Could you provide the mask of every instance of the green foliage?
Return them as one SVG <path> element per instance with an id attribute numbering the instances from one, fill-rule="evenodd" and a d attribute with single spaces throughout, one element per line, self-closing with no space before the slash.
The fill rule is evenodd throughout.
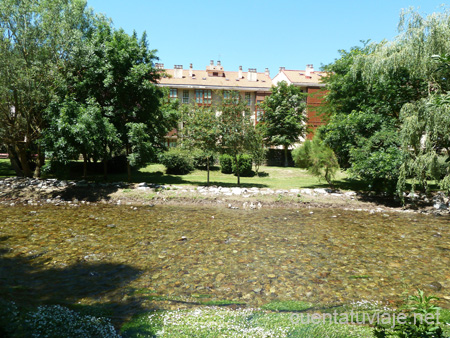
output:
<path id="1" fill-rule="evenodd" d="M 409 296 L 406 304 L 396 312 L 398 313 L 393 328 L 385 327 L 378 323 L 374 330 L 375 337 L 382 338 L 392 336 L 400 338 L 444 338 L 443 331 L 439 324 L 439 314 L 440 308 L 432 303 L 439 298 L 432 296 L 425 296 L 423 290 L 418 290 L 417 295 Z M 401 313 L 406 315 L 405 323 L 400 323 L 398 316 Z"/>
<path id="2" fill-rule="evenodd" d="M 351 165 L 350 154 L 351 148 L 356 148 L 363 144 L 365 139 L 369 138 L 377 132 L 387 128 L 392 129 L 395 124 L 395 119 L 378 114 L 371 111 L 354 111 L 347 113 L 337 113 L 331 117 L 329 123 L 321 128 L 321 135 L 324 141 L 335 153 L 339 161 L 340 166 L 348 169 Z"/>
<path id="3" fill-rule="evenodd" d="M 248 151 L 253 160 L 255 168 L 255 172 L 258 176 L 260 166 L 264 164 L 267 158 L 268 150 L 264 145 L 264 136 L 262 131 L 260 127 L 261 123 L 256 126 L 255 132 L 253 136 L 249 141 L 249 147 Z"/>
<path id="4" fill-rule="evenodd" d="M 194 170 L 194 163 L 193 158 L 190 152 L 186 150 L 179 148 L 172 148 L 167 151 L 159 155 L 159 162 L 166 166 L 166 170 L 167 174 L 171 174 L 182 175 L 187 174 L 193 170 Z"/>
<path id="5" fill-rule="evenodd" d="M 233 163 L 233 159 L 230 155 L 226 154 L 222 154 L 219 158 L 220 165 L 221 169 L 221 172 L 225 174 L 229 174 L 233 173 L 233 169 L 232 165 Z"/>
<path id="6" fill-rule="evenodd" d="M 250 148 L 251 141 L 255 134 L 255 129 L 250 118 L 251 115 L 248 106 L 242 101 L 237 102 L 235 101 L 232 94 L 230 99 L 224 99 L 218 109 L 221 112 L 219 116 L 220 146 L 223 151 L 231 155 L 234 159 L 238 168 L 235 172 L 237 173 L 237 184 L 240 185 L 240 176 L 239 161 L 236 160 L 238 156 L 247 152 Z"/>
<path id="7" fill-rule="evenodd" d="M 312 308 L 313 304 L 307 302 L 301 301 L 273 301 L 271 302 L 266 304 L 261 307 L 261 309 L 275 311 L 304 311 Z"/>
<path id="8" fill-rule="evenodd" d="M 233 173 L 236 175 L 238 174 L 238 169 L 241 177 L 249 177 L 253 176 L 252 165 L 253 160 L 252 159 L 250 155 L 247 154 L 237 155 L 237 159 L 239 166 L 233 158 L 232 169 Z"/>
<path id="9" fill-rule="evenodd" d="M 282 146 L 286 149 L 291 145 L 299 141 L 299 137 L 305 133 L 305 128 L 306 116 L 305 112 L 306 106 L 306 94 L 302 92 L 300 88 L 294 85 L 288 85 L 284 80 L 271 89 L 271 95 L 267 96 L 263 102 L 262 107 L 265 112 L 262 118 L 260 127 L 263 131 L 264 137 L 266 141 L 269 145 Z M 284 161 L 287 163 L 287 156 Z"/>
<path id="10" fill-rule="evenodd" d="M 239 166 L 239 175 L 243 177 L 249 177 L 253 176 L 252 165 L 252 159 L 250 155 L 246 154 L 238 155 L 237 158 L 240 164 L 237 166 L 236 161 L 233 157 L 227 154 L 222 154 L 219 159 L 221 168 L 221 172 L 225 174 L 229 174 L 233 173 L 236 175 L 238 174 L 237 169 Z"/>
<path id="11" fill-rule="evenodd" d="M 399 169 L 402 164 L 403 158 L 403 153 L 400 147 L 398 133 L 394 128 L 384 128 L 374 133 L 370 138 L 360 138 L 358 146 L 350 148 L 350 156 L 351 166 L 349 171 L 354 177 L 362 179 L 369 184 L 369 189 L 394 193 L 399 175 Z"/>
<path id="12" fill-rule="evenodd" d="M 45 125 L 43 117 L 43 112 L 64 81 L 67 70 L 67 61 L 71 56 L 71 52 L 81 44 L 85 37 L 92 15 L 86 8 L 86 2 L 74 0 L 43 0 L 39 1 L 29 0 L 18 1 L 12 0 L 1 0 L 0 6 L 0 143 L 6 145 L 16 171 L 17 175 L 32 176 L 30 163 L 31 159 L 30 154 L 38 152 L 40 156 L 37 162 L 37 176 L 44 161 L 41 150 L 38 143 Z"/>
<path id="13" fill-rule="evenodd" d="M 195 168 L 204 170 L 208 170 L 208 159 L 209 161 L 209 166 L 213 166 L 216 161 L 216 154 L 207 152 L 206 153 L 198 149 L 191 152 L 193 158 L 194 166 Z"/>
<path id="14" fill-rule="evenodd" d="M 202 159 L 195 160 L 195 167 L 204 166 L 207 170 L 207 184 L 209 184 L 209 175 L 210 165 L 212 165 L 214 160 L 213 157 L 218 152 L 220 133 L 220 123 L 215 111 L 209 107 L 202 107 L 194 105 L 190 106 L 186 105 L 182 107 L 182 112 L 181 116 L 183 127 L 179 134 L 181 138 L 182 146 L 191 149 L 198 149 L 197 155 L 202 155 Z"/>
<path id="15" fill-rule="evenodd" d="M 48 337 L 52 338 L 63 337 L 73 338 L 78 337 L 100 337 L 98 338 L 120 337 L 114 328 L 109 319 L 80 313 L 59 305 L 41 306 L 35 309 L 18 308 L 15 303 L 9 302 L 1 301 L 0 316 L 0 334 L 4 337 Z"/>
<path id="16" fill-rule="evenodd" d="M 339 168 L 338 162 L 334 153 L 320 138 L 320 133 L 315 135 L 312 141 L 308 141 L 298 148 L 301 148 L 294 151 L 293 154 L 294 161 L 297 166 L 303 165 L 307 165 L 308 171 L 313 175 L 325 179 L 330 186 L 332 186 L 332 180 Z"/>
<path id="17" fill-rule="evenodd" d="M 412 103 L 406 104 L 403 108 L 401 114 L 402 127 L 400 137 L 405 154 L 405 160 L 401 167 L 398 185 L 399 192 L 404 192 L 407 178 L 412 178 L 412 190 L 416 189 L 416 185 L 420 187 L 425 191 L 428 191 L 427 180 L 436 180 L 444 190 L 450 193 L 450 187 L 447 183 L 450 181 L 449 160 L 450 140 L 448 136 L 450 132 L 450 94 L 432 94 L 428 98 Z"/>
<path id="18" fill-rule="evenodd" d="M 295 163 L 297 167 L 305 169 L 309 168 L 312 164 L 311 157 L 312 153 L 312 141 L 310 140 L 305 140 L 303 144 L 292 151 L 292 156 Z"/>

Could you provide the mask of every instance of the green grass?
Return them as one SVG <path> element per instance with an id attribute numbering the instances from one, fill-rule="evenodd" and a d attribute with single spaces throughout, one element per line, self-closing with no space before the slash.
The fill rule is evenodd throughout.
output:
<path id="1" fill-rule="evenodd" d="M 292 167 L 286 167 L 262 166 L 260 169 L 260 176 L 246 177 L 241 177 L 241 187 L 249 187 L 270 188 L 275 190 L 280 189 L 305 188 L 325 188 L 329 186 L 326 183 L 311 175 L 307 171 L 303 169 Z M 165 185 L 183 185 L 202 186 L 206 185 L 207 173 L 205 170 L 196 170 L 189 174 L 185 175 L 169 175 L 165 174 L 165 167 L 160 164 L 151 164 L 143 168 L 133 171 L 132 182 L 144 182 Z M 237 177 L 230 174 L 222 174 L 217 166 L 210 171 L 210 184 L 218 186 L 229 187 L 237 186 Z M 335 183 L 336 188 L 347 190 L 363 190 L 365 186 L 362 182 L 354 180 L 350 180 L 345 172 L 338 172 Z M 15 174 L 10 165 L 9 160 L 0 159 L 0 177 L 14 176 Z M 109 182 L 127 181 L 127 174 L 112 174 L 107 177 Z M 103 175 L 90 175 L 87 180 L 98 181 L 103 181 Z M 67 177 L 65 172 L 61 179 L 82 179 L 81 173 Z"/>
<path id="2" fill-rule="evenodd" d="M 241 186 L 249 188 L 253 187 L 277 189 L 308 188 L 324 188 L 329 186 L 326 183 L 311 175 L 307 171 L 303 169 L 291 167 L 284 167 L 262 166 L 260 169 L 261 176 L 245 177 L 241 177 Z M 143 182 L 167 185 L 183 185 L 206 186 L 207 172 L 203 170 L 196 170 L 186 175 L 169 175 L 165 174 L 165 167 L 160 164 L 151 164 L 146 167 L 134 172 L 133 177 L 133 182 Z M 217 166 L 210 173 L 210 185 L 229 187 L 237 186 L 237 177 L 230 174 L 222 174 Z M 345 172 L 339 172 L 336 178 L 335 187 L 345 190 L 360 190 L 364 188 L 364 184 L 355 180 L 350 180 Z M 109 181 L 126 181 L 125 175 L 110 175 Z"/>
<path id="3" fill-rule="evenodd" d="M 6 177 L 15 176 L 15 172 L 11 166 L 10 161 L 9 159 L 0 159 L 0 178 Z"/>
<path id="4" fill-rule="evenodd" d="M 307 302 L 299 301 L 274 301 L 269 303 L 262 306 L 261 308 L 265 310 L 278 311 L 304 311 L 313 307 L 313 304 Z"/>
<path id="5" fill-rule="evenodd" d="M 188 337 L 208 338 L 217 337 L 249 337 L 331 337 L 337 338 L 366 337 L 373 337 L 371 328 L 364 326 L 333 324 L 306 324 L 298 323 L 292 319 L 292 313 L 276 313 L 252 309 L 228 309 L 212 307 L 205 307 L 185 310 L 160 311 L 137 316 L 123 326 L 121 332 L 124 337 L 171 337 L 175 338 Z"/>

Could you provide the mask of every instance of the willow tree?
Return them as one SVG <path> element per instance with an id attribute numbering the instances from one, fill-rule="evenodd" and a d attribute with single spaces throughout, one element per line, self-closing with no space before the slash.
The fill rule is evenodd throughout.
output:
<path id="1" fill-rule="evenodd" d="M 431 167 L 425 170 L 429 172 L 424 176 L 424 171 L 410 166 L 423 166 L 423 160 L 434 158 L 433 151 L 440 156 L 444 154 L 440 148 L 421 146 L 416 154 L 423 153 L 413 161 L 404 159 L 410 157 L 413 145 L 406 135 L 420 133 L 418 129 L 423 128 L 420 138 L 424 143 L 427 137 L 424 131 L 431 120 L 422 116 L 430 112 L 428 105 L 437 107 L 434 96 L 445 93 L 450 90 L 448 79 L 450 75 L 450 68 L 436 61 L 437 56 L 445 57 L 450 52 L 450 14 L 448 10 L 424 17 L 411 9 L 401 13 L 398 36 L 391 41 L 383 41 L 377 44 L 372 44 L 366 53 L 353 53 L 345 78 L 341 76 L 336 80 L 332 75 L 330 90 L 341 89 L 340 93 L 330 93 L 331 104 L 341 104 L 343 99 L 354 104 L 352 111 L 340 111 L 331 117 L 331 123 L 324 128 L 324 141 L 332 147 L 337 145 L 337 156 L 341 155 L 341 148 L 345 153 L 349 168 L 360 177 L 374 176 L 372 181 L 391 182 L 402 172 L 401 182 L 408 178 L 413 178 L 423 183 L 430 174 Z M 361 132 L 350 140 L 346 130 L 354 130 L 346 121 L 358 121 Z M 360 92 L 350 90 L 356 86 L 349 84 L 351 80 L 359 82 Z M 415 117 L 421 116 L 416 125 L 408 122 Z M 376 122 L 368 133 L 364 132 L 372 123 Z M 333 86 L 338 80 L 342 80 L 340 87 Z M 382 171 L 379 167 L 381 163 L 386 163 Z M 399 181 L 399 187 L 404 190 L 404 184 Z M 337 97 L 341 100 L 332 101 Z M 332 66 L 326 70 L 333 70 Z"/>

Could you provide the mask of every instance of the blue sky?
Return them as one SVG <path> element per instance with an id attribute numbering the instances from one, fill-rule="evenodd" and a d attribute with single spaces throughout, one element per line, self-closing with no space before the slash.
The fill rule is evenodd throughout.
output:
<path id="1" fill-rule="evenodd" d="M 258 72 L 262 72 L 268 67 L 272 78 L 281 66 L 291 69 L 304 69 L 306 64 L 312 64 L 317 69 L 339 57 L 338 50 L 360 45 L 360 40 L 380 41 L 384 39 L 392 40 L 397 34 L 397 27 L 401 10 L 413 7 L 424 15 L 442 10 L 443 1 L 427 0 L 322 0 L 318 1 L 290 0 L 240 0 L 214 1 L 193 0 L 187 1 L 173 0 L 165 1 L 143 0 L 88 0 L 88 6 L 112 19 L 116 28 L 122 28 L 130 34 L 135 30 L 140 36 L 146 30 L 150 48 L 158 50 L 157 55 L 166 68 L 173 68 L 174 64 L 183 65 L 186 70 L 192 62 L 195 69 L 205 69 L 210 60 L 218 61 L 219 57 L 225 70 L 236 71 L 241 64 L 245 72 L 249 68 L 257 68 Z"/>

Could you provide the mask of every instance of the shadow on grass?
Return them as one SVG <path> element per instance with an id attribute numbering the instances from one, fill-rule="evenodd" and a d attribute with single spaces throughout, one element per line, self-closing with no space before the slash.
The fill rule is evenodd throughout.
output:
<path id="1" fill-rule="evenodd" d="M 11 165 L 9 160 L 7 159 L 0 159 L 0 177 L 6 177 L 15 176 L 16 174 Z"/>
<path id="2" fill-rule="evenodd" d="M 124 264 L 80 261 L 71 265 L 59 267 L 46 266 L 52 260 L 41 255 L 8 257 L 9 250 L 4 247 L 0 251 L 0 299 L 14 301 L 17 305 L 26 309 L 45 304 L 59 304 L 68 307 L 86 314 L 109 317 L 117 327 L 121 326 L 127 317 L 135 313 L 143 311 L 142 299 L 134 297 L 123 298 L 123 288 L 140 275 L 141 271 L 131 266 Z M 91 305 L 80 305 L 79 300 L 88 300 Z M 7 240 L 2 238 L 2 242 Z"/>
<path id="3" fill-rule="evenodd" d="M 150 172 L 146 172 L 134 170 L 132 174 L 132 182 L 143 182 L 162 185 L 183 185 L 206 186 L 206 171 L 204 172 L 205 180 L 200 181 L 189 179 L 189 175 L 174 175 L 166 174 L 160 171 Z M 211 186 L 237 187 L 237 176 L 229 176 L 235 178 L 236 182 L 209 181 Z M 108 176 L 108 182 L 126 182 L 128 177 L 124 174 L 112 174 Z M 268 186 L 260 183 L 241 183 L 240 186 L 245 188 L 256 187 L 263 188 Z M 86 179 L 98 182 L 104 182 L 102 175 L 91 175 Z M 71 179 L 82 179 L 81 175 L 79 176 L 72 176 Z M 241 180 L 245 179 L 245 177 L 241 177 Z"/>

